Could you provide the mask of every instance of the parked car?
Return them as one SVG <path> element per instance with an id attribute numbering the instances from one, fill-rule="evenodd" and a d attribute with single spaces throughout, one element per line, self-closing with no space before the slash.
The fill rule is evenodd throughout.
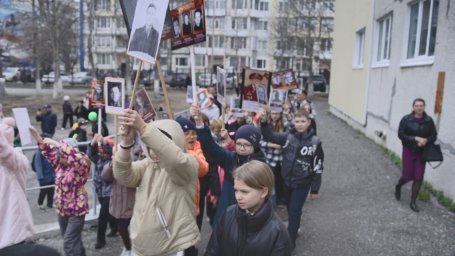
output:
<path id="1" fill-rule="evenodd" d="M 237 80 L 237 75 L 236 77 L 235 73 L 228 73 L 226 76 L 226 87 L 229 88 L 234 88 L 235 86 L 235 84 Z"/>
<path id="2" fill-rule="evenodd" d="M 48 75 L 43 75 L 43 77 L 41 79 L 42 82 L 45 83 L 54 83 L 55 79 L 55 72 L 51 71 Z M 60 77 L 63 85 L 69 85 L 71 81 L 71 80 L 70 76 L 62 72 L 61 74 L 60 72 Z"/>
<path id="3" fill-rule="evenodd" d="M 321 75 L 313 75 L 311 79 L 311 81 L 313 85 L 313 91 L 316 92 L 326 92 L 327 82 L 326 84 L 326 79 Z"/>
<path id="4" fill-rule="evenodd" d="M 199 75 L 198 74 L 197 80 L 197 84 L 203 87 L 208 87 L 209 85 L 217 83 L 216 75 L 214 74 L 207 73 L 203 73 Z"/>
<path id="5" fill-rule="evenodd" d="M 19 67 L 8 67 L 3 70 L 3 77 L 4 77 L 6 82 L 11 82 L 18 81 L 20 77 L 20 71 Z"/>
<path id="6" fill-rule="evenodd" d="M 70 77 L 72 85 L 73 84 L 80 84 L 89 85 L 91 80 L 93 79 L 93 78 L 90 73 L 91 72 L 83 71 L 81 72 L 77 72 L 72 75 L 72 77 Z"/>
<path id="7" fill-rule="evenodd" d="M 186 86 L 186 79 L 187 75 L 185 74 L 176 74 L 171 77 L 170 81 L 165 82 L 172 88 L 176 87 L 181 88 L 185 88 Z"/>

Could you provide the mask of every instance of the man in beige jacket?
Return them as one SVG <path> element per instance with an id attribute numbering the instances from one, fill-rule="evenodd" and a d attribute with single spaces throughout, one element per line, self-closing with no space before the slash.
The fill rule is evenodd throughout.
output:
<path id="1" fill-rule="evenodd" d="M 126 109 L 119 118 L 123 127 L 122 140 L 113 159 L 114 176 L 118 182 L 128 187 L 137 188 L 136 195 L 136 201 L 130 226 L 133 255 L 147 256 L 158 255 L 173 255 L 190 247 L 198 242 L 200 235 L 195 221 L 196 203 L 196 187 L 198 164 L 195 158 L 184 151 L 184 134 L 179 124 L 173 120 L 162 120 L 146 124 L 135 110 Z M 131 150 L 135 143 L 134 137 L 137 131 L 148 158 L 132 163 L 131 156 Z"/>

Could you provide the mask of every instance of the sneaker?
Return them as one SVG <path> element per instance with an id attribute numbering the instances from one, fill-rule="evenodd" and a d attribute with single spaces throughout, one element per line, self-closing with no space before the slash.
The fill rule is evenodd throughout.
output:
<path id="1" fill-rule="evenodd" d="M 39 209 L 42 210 L 46 210 L 47 208 L 43 203 L 42 205 L 38 205 Z"/>
<path id="2" fill-rule="evenodd" d="M 131 256 L 131 250 L 128 250 L 125 248 L 124 247 L 120 255 L 121 256 Z"/>

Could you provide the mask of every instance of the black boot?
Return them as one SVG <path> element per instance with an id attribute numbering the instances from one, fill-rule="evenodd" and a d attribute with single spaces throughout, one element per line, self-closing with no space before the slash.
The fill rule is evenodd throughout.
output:
<path id="1" fill-rule="evenodd" d="M 414 181 L 412 185 L 412 189 L 411 198 L 410 208 L 415 212 L 419 212 L 420 210 L 418 206 L 416 204 L 417 196 L 419 192 L 422 182 L 423 181 Z"/>
<path id="2" fill-rule="evenodd" d="M 400 201 L 401 199 L 401 187 L 398 183 L 395 187 L 395 196 L 396 200 Z"/>
<path id="3" fill-rule="evenodd" d="M 405 181 L 400 178 L 396 186 L 395 187 L 395 196 L 396 200 L 400 201 L 401 199 L 401 189 L 403 185 L 407 183 L 407 181 Z"/>
<path id="4" fill-rule="evenodd" d="M 417 206 L 415 202 L 411 202 L 410 204 L 410 208 L 415 212 L 419 212 L 420 210 L 418 206 Z"/>

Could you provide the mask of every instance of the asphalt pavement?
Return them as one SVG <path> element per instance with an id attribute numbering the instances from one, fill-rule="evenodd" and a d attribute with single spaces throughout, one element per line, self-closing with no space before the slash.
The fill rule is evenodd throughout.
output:
<path id="1" fill-rule="evenodd" d="M 410 183 L 402 188 L 402 201 L 396 201 L 393 192 L 395 184 L 400 175 L 400 171 L 384 153 L 380 147 L 350 127 L 344 122 L 329 114 L 328 109 L 327 98 L 314 96 L 313 101 L 318 114 L 317 119 L 318 134 L 322 141 L 325 154 L 324 170 L 319 200 L 306 202 L 303 208 L 301 229 L 294 255 L 311 256 L 341 255 L 346 256 L 362 255 L 406 256 L 411 255 L 428 256 L 432 255 L 445 256 L 455 256 L 455 215 L 440 206 L 433 200 L 429 202 L 416 202 L 421 209 L 421 213 L 415 213 L 409 208 L 410 194 Z M 95 251 L 96 229 L 91 225 L 97 222 L 87 222 L 83 237 L 88 255 L 120 255 L 122 244 L 120 237 L 108 238 L 106 247 Z M 57 230 L 34 236 L 38 243 L 45 244 L 62 251 L 62 239 Z M 202 240 L 197 244 L 201 256 L 211 233 L 208 222 L 204 222 L 201 236 Z M 176 110 L 183 109 L 184 90 L 172 90 Z"/>

